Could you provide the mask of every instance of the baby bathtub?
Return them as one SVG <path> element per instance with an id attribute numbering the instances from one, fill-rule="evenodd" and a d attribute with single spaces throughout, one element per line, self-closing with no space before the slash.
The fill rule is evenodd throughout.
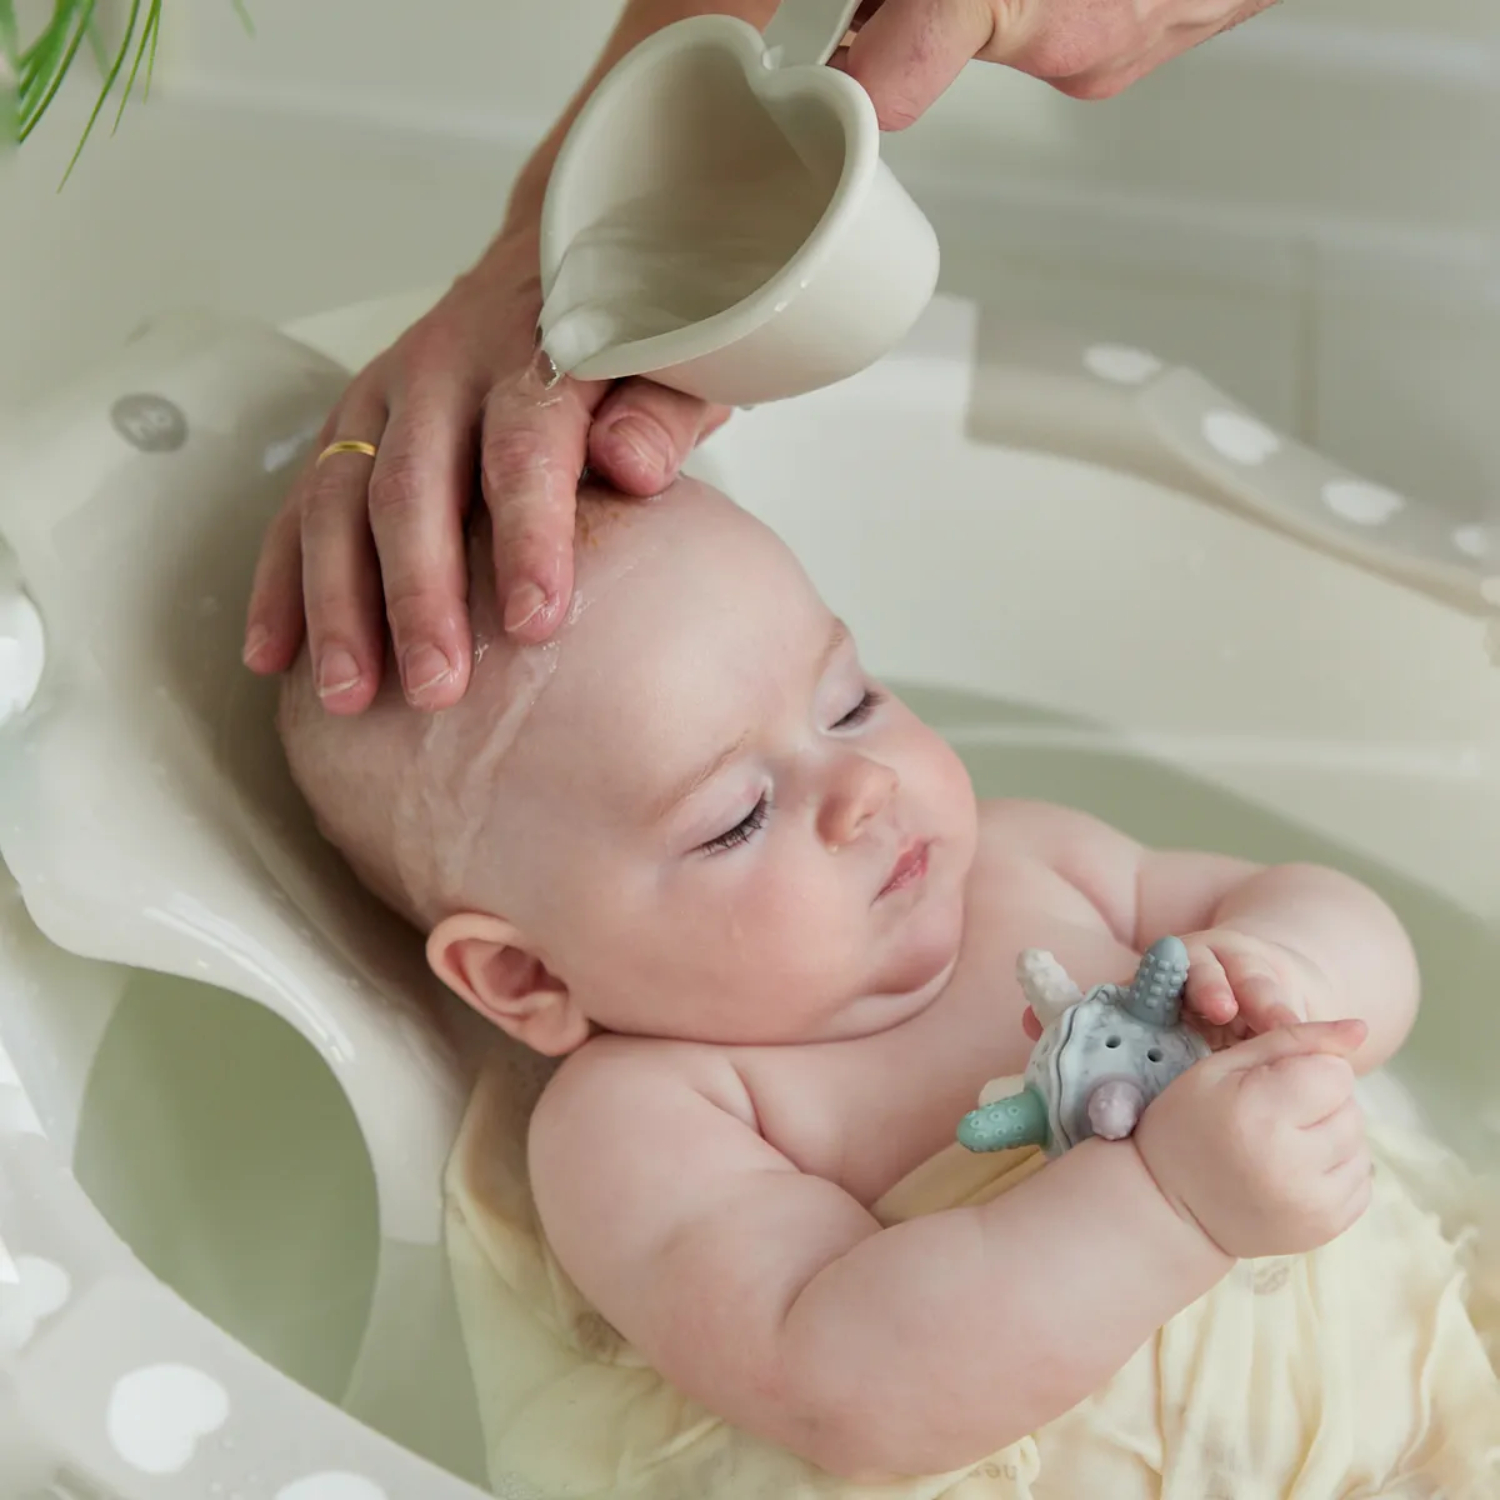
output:
<path id="1" fill-rule="evenodd" d="M 479 1431 L 441 1250 L 438 1176 L 483 1039 L 424 986 L 409 949 L 321 863 L 284 785 L 262 780 L 267 697 L 235 671 L 235 642 L 256 530 L 341 375 L 409 322 L 420 295 L 316 318 L 281 335 L 213 317 L 164 323 L 7 443 L 26 458 L 0 479 L 0 699 L 0 1032 L 0 1496 L 389 1500 L 479 1494 Z M 1500 696 L 1483 534 L 1347 474 L 1263 426 L 1197 376 L 1131 350 L 999 322 L 973 304 L 941 298 L 897 355 L 842 387 L 738 416 L 695 462 L 785 535 L 860 639 L 866 659 L 960 745 L 984 794 L 1048 797 L 1087 807 L 1152 841 L 1335 862 L 1373 881 L 1401 910 L 1422 949 L 1428 1006 L 1400 1068 L 1438 1129 L 1483 1161 L 1495 1157 L 1500 1020 L 1490 995 L 1500 964 Z M 197 536 L 191 517 L 212 500 L 224 523 Z M 69 572 L 74 545 L 95 559 L 84 581 Z"/>

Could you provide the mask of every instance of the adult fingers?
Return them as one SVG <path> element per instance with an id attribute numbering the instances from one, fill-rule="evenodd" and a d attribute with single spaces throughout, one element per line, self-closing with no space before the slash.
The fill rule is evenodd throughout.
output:
<path id="1" fill-rule="evenodd" d="M 865 88 L 872 98 L 882 130 L 902 130 L 917 121 L 959 75 L 965 65 L 990 44 L 997 26 L 992 0 L 887 0 L 863 23 L 846 52 L 839 55 L 838 65 Z"/>
<path id="2" fill-rule="evenodd" d="M 467 609 L 467 573 L 463 523 L 474 489 L 474 443 L 471 418 L 478 399 L 460 384 L 428 378 L 420 392 L 396 401 L 369 480 L 368 505 L 392 642 L 405 696 L 414 706 L 434 711 L 457 703 L 467 687 L 472 661 L 472 638 Z"/>
<path id="3" fill-rule="evenodd" d="M 302 589 L 302 564 L 300 510 L 291 494 L 268 528 L 256 565 L 248 609 L 243 654 L 244 664 L 256 673 L 265 675 L 285 671 L 292 663 L 303 640 L 305 616 Z"/>
<path id="4" fill-rule="evenodd" d="M 383 640 L 378 573 L 368 518 L 368 490 L 373 460 L 362 451 L 324 452 L 304 475 L 300 485 L 302 584 L 308 645 L 316 691 L 324 706 L 334 713 L 356 713 L 368 706 L 378 687 L 383 656 Z M 378 445 L 385 423 L 384 403 L 353 391 L 331 426 L 330 439 Z"/>
<path id="5" fill-rule="evenodd" d="M 578 483 L 585 465 L 589 422 L 607 387 L 564 379 L 543 396 L 534 387 L 538 380 L 532 372 L 517 386 L 493 392 L 485 408 L 480 460 L 483 495 L 492 516 L 497 608 L 505 631 L 523 645 L 547 640 L 565 615 L 573 587 L 573 531 Z"/>
<path id="6" fill-rule="evenodd" d="M 626 494 L 642 497 L 658 494 L 674 481 L 680 468 L 699 441 L 729 418 L 729 408 L 705 405 L 701 400 L 642 379 L 631 379 L 609 393 L 596 410 L 588 439 L 587 456 L 589 465 L 609 483 Z"/>

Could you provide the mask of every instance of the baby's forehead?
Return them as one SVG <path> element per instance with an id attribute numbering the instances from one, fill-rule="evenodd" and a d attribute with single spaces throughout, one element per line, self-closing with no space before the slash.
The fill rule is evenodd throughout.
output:
<path id="1" fill-rule="evenodd" d="M 684 482 L 656 501 L 635 501 L 584 492 L 578 508 L 574 598 L 566 620 L 547 646 L 513 649 L 498 641 L 475 668 L 473 730 L 493 745 L 498 737 L 537 749 L 523 758 L 540 772 L 616 754 L 650 754 L 712 712 L 727 679 L 765 672 L 769 664 L 798 656 L 800 640 L 826 632 L 829 616 L 797 561 L 777 536 L 716 492 Z"/>
<path id="2" fill-rule="evenodd" d="M 811 589 L 770 600 L 753 587 L 734 597 L 705 578 L 696 597 L 676 598 L 671 609 L 659 609 L 659 598 L 644 596 L 597 623 L 590 639 L 571 660 L 564 644 L 557 673 L 545 697 L 539 701 L 520 761 L 531 773 L 580 791 L 580 800 L 613 802 L 619 797 L 647 795 L 728 744 L 756 736 L 788 711 L 799 717 L 807 711 L 829 657 L 836 621 Z"/>

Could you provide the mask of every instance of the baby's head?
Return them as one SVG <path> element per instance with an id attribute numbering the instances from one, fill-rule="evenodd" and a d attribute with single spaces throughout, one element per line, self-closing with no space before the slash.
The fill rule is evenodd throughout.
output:
<path id="1" fill-rule="evenodd" d="M 406 707 L 394 677 L 365 715 L 335 718 L 317 704 L 305 656 L 286 681 L 279 723 L 293 773 L 324 831 L 365 882 L 427 935 L 430 963 L 446 984 L 509 1033 L 546 1054 L 569 1052 L 596 1030 L 727 1044 L 790 1044 L 867 1034 L 895 1023 L 921 1006 L 956 958 L 976 830 L 973 793 L 965 770 L 945 742 L 865 677 L 852 642 L 781 540 L 707 485 L 685 480 L 646 504 L 586 491 L 580 503 L 575 606 L 555 639 L 545 647 L 513 647 L 496 626 L 487 536 L 473 547 L 470 600 L 479 659 L 461 704 L 434 717 Z"/>

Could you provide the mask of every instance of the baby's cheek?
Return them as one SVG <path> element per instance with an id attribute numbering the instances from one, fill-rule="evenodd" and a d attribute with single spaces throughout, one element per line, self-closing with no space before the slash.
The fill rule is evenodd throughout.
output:
<path id="1" fill-rule="evenodd" d="M 944 832 L 952 839 L 977 841 L 977 801 L 972 780 L 967 767 L 950 744 L 932 731 L 925 731 L 928 741 L 922 745 L 917 779 L 917 788 Z"/>

